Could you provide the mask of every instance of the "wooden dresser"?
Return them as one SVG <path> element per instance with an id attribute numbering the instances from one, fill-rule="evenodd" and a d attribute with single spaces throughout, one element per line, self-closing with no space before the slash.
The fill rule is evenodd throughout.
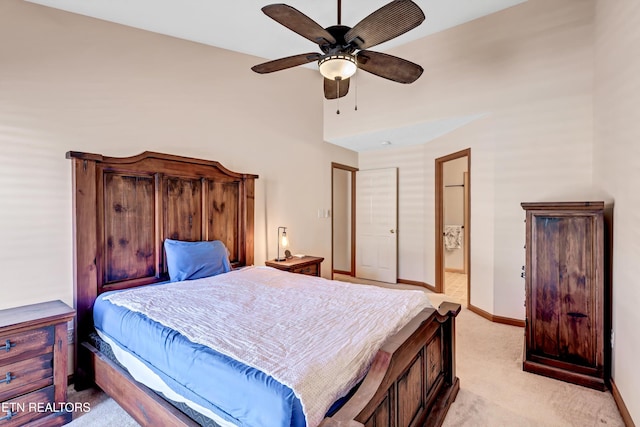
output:
<path id="1" fill-rule="evenodd" d="M 323 257 L 305 256 L 300 258 L 294 257 L 282 261 L 270 260 L 265 262 L 265 265 L 289 272 L 309 275 L 314 276 L 321 276 L 321 264 L 324 259 Z"/>
<path id="2" fill-rule="evenodd" d="M 526 297 L 526 325 L 523 370 L 532 372 L 597 389 L 605 390 L 609 379 L 610 348 L 609 335 L 609 291 L 606 287 L 604 249 L 605 242 L 604 202 L 566 202 L 562 203 L 521 203 L 526 213 L 526 258 L 525 275 Z"/>
<path id="3" fill-rule="evenodd" d="M 67 396 L 67 365 L 68 357 L 67 322 L 73 319 L 75 311 L 60 301 L 53 301 L 9 309 L 0 310 L 0 410 L 0 426 L 61 426 L 71 421 L 72 413 L 64 408 Z"/>

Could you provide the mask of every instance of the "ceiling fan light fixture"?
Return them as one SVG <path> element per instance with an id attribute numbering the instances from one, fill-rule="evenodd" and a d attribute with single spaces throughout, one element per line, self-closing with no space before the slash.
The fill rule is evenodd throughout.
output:
<path id="1" fill-rule="evenodd" d="M 334 54 L 326 57 L 318 61 L 319 71 L 324 77 L 330 80 L 344 80 L 349 78 L 355 74 L 357 68 L 355 56 L 347 54 Z"/>

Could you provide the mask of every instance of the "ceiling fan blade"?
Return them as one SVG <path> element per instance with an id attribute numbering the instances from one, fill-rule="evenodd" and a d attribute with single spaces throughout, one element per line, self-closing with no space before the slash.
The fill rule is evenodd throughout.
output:
<path id="1" fill-rule="evenodd" d="M 283 4 L 273 4 L 262 7 L 262 10 L 265 14 L 279 23 L 302 36 L 319 45 L 336 43 L 335 38 L 327 31 L 317 23 L 307 16 L 293 7 Z"/>
<path id="2" fill-rule="evenodd" d="M 349 89 L 349 85 L 350 81 L 348 78 L 343 80 L 339 80 L 339 94 L 338 91 L 338 81 L 325 78 L 324 81 L 324 95 L 326 99 L 334 99 L 343 97 L 347 95 Z"/>
<path id="3" fill-rule="evenodd" d="M 418 26 L 425 20 L 425 16 L 421 9 L 417 4 L 410 0 L 395 0 L 375 11 L 361 21 L 345 34 L 345 40 L 360 49 L 365 49 L 387 41 L 399 36 Z"/>
<path id="4" fill-rule="evenodd" d="M 278 59 L 253 66 L 251 69 L 256 72 L 262 74 L 269 73 L 286 69 L 316 61 L 320 59 L 321 55 L 318 53 L 306 53 Z"/>
<path id="5" fill-rule="evenodd" d="M 358 68 L 381 77 L 397 82 L 407 84 L 412 83 L 420 77 L 423 72 L 423 68 L 419 65 L 401 58 L 379 52 L 369 51 L 364 51 L 358 52 L 357 57 Z"/>

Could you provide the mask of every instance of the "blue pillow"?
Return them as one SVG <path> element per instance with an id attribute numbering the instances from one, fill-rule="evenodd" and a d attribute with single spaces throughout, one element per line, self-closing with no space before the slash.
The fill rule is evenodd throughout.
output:
<path id="1" fill-rule="evenodd" d="M 230 271 L 231 268 L 226 247 L 220 240 L 192 242 L 165 239 L 164 245 L 166 256 L 169 275 L 172 282 L 195 279 L 212 276 Z"/>

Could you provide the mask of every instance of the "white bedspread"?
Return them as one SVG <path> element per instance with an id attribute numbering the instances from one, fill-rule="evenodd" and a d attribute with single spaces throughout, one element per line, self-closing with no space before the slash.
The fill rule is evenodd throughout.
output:
<path id="1" fill-rule="evenodd" d="M 113 294 L 105 298 L 113 303 L 144 314 L 148 317 L 179 332 L 194 342 L 208 346 L 224 354 L 262 371 L 292 389 L 301 402 L 309 427 L 317 426 L 332 403 L 345 394 L 363 377 L 376 352 L 390 335 L 395 333 L 419 312 L 430 304 L 424 292 L 386 289 L 374 286 L 358 285 L 284 272 L 268 267 L 251 267 L 204 279 L 138 288 Z"/>

